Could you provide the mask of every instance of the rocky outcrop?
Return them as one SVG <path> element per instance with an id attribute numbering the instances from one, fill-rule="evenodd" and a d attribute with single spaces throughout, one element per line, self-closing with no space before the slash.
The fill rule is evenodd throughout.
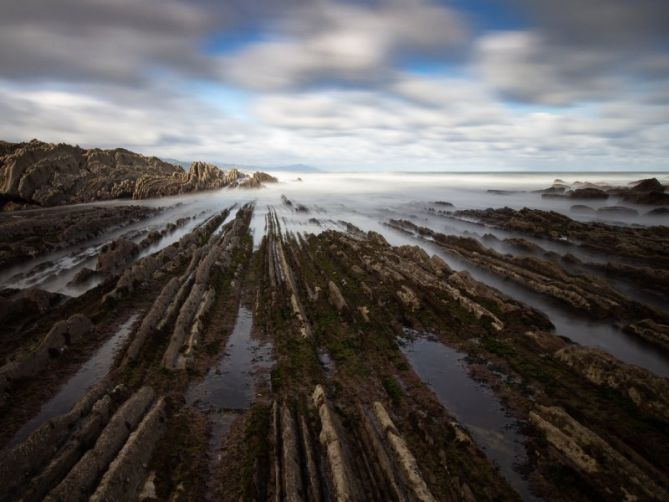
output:
<path id="1" fill-rule="evenodd" d="M 431 502 L 436 500 L 430 491 L 421 474 L 416 461 L 403 438 L 398 431 L 383 405 L 378 401 L 373 404 L 374 414 L 380 426 L 381 430 L 393 453 L 402 474 L 410 488 L 413 496 L 410 498 L 424 502 Z"/>
<path id="2" fill-rule="evenodd" d="M 641 409 L 647 413 L 665 421 L 669 421 L 669 383 L 667 379 L 656 376 L 644 369 L 633 365 L 623 363 L 610 355 L 596 349 L 575 345 L 570 345 L 556 352 L 555 357 L 592 382 L 597 385 L 614 389 L 630 399 Z"/>
<path id="3" fill-rule="evenodd" d="M 608 195 L 605 191 L 595 188 L 581 188 L 569 193 L 569 197 L 573 199 L 607 199 Z"/>
<path id="4" fill-rule="evenodd" d="M 49 421 L 16 447 L 0 455 L 0 497 L 10 496 L 26 501 L 46 500 L 50 502 L 87 500 L 93 492 L 92 500 L 110 500 L 132 499 L 146 475 L 146 466 L 165 427 L 165 400 L 156 398 L 155 392 L 146 385 L 129 397 L 125 386 L 110 387 L 110 382 L 105 380 L 90 391 L 67 413 Z M 24 483 L 28 476 L 32 477 L 30 483 Z"/>
<path id="5" fill-rule="evenodd" d="M 333 281 L 329 281 L 328 288 L 330 301 L 337 310 L 340 314 L 344 309 L 348 308 L 346 301 L 337 285 Z"/>
<path id="6" fill-rule="evenodd" d="M 643 319 L 643 320 L 626 325 L 624 329 L 627 332 L 640 337 L 650 342 L 655 343 L 669 350 L 669 320 L 665 320 L 664 322 L 656 322 L 651 319 Z"/>
<path id="7" fill-rule="evenodd" d="M 634 462 L 615 449 L 602 438 L 577 421 L 562 409 L 558 407 L 539 406 L 529 414 L 531 423 L 541 431 L 558 456 L 570 465 L 590 483 L 598 487 L 617 500 L 636 500 L 640 499 L 657 500 L 665 500 L 669 494 L 662 484 L 655 481 L 663 478 L 653 467 L 637 457 Z"/>
<path id="8" fill-rule="evenodd" d="M 623 201 L 639 204 L 656 205 L 669 204 L 669 193 L 666 193 L 665 188 L 655 177 L 634 182 L 629 186 L 613 186 L 601 183 L 596 184 L 577 182 L 569 184 L 557 179 L 551 187 L 538 191 L 545 198 L 599 199 L 606 199 L 610 196 L 620 197 Z"/>
<path id="9" fill-rule="evenodd" d="M 598 222 L 579 222 L 557 212 L 524 208 L 518 211 L 508 208 L 456 211 L 452 217 L 463 217 L 512 231 L 563 243 L 569 242 L 589 250 L 595 251 L 607 256 L 613 254 L 645 263 L 654 268 L 669 268 L 669 227 L 664 226 L 642 227 L 625 227 L 610 225 Z"/>
<path id="10" fill-rule="evenodd" d="M 327 460 L 327 474 L 334 489 L 334 498 L 339 502 L 357 500 L 358 495 L 353 481 L 354 477 L 344 453 L 342 442 L 339 435 L 337 422 L 322 386 L 318 385 L 315 389 L 312 397 L 313 403 L 319 416 L 321 428 L 319 435 L 319 440 Z"/>
<path id="11" fill-rule="evenodd" d="M 136 257 L 140 250 L 139 245 L 125 238 L 121 238 L 114 241 L 109 245 L 103 248 L 97 259 L 96 271 L 105 275 L 112 275 L 124 268 Z"/>
<path id="12" fill-rule="evenodd" d="M 3 334 L 7 335 L 10 325 L 15 324 L 20 324 L 44 313 L 50 309 L 63 302 L 66 297 L 57 293 L 53 293 L 36 288 L 29 288 L 22 290 L 8 289 L 4 290 L 0 290 L 0 325 L 4 326 L 6 331 Z"/>
<path id="13" fill-rule="evenodd" d="M 88 150 L 65 144 L 49 144 L 34 140 L 28 143 L 17 144 L 13 149 L 3 149 L 6 153 L 0 157 L 0 193 L 6 194 L 5 202 L 16 200 L 41 206 L 51 206 L 123 198 L 142 199 L 236 186 L 257 187 L 277 180 L 263 172 L 248 176 L 235 169 L 223 171 L 211 164 L 194 162 L 186 172 L 179 166 L 165 162 L 155 157 L 148 157 L 122 149 L 108 150 L 92 149 Z"/>
<path id="14" fill-rule="evenodd" d="M 129 437 L 126 443 L 116 457 L 110 464 L 93 495 L 88 499 L 92 502 L 112 502 L 129 498 L 138 493 L 147 474 L 147 467 L 157 443 L 165 431 L 166 425 L 166 401 L 161 397 L 146 414 L 137 428 Z"/>
<path id="15" fill-rule="evenodd" d="M 657 191 L 664 191 L 664 186 L 655 178 L 649 178 L 651 179 L 646 179 L 635 182 L 629 190 L 632 192 L 641 193 L 645 193 Z"/>
<path id="16" fill-rule="evenodd" d="M 17 382 L 33 377 L 43 370 L 50 359 L 60 357 L 65 354 L 68 348 L 92 332 L 94 327 L 90 320 L 82 314 L 75 314 L 67 320 L 56 322 L 37 347 L 23 356 L 9 362 L 0 368 L 0 403 L 4 400 L 4 393 Z"/>
<path id="17" fill-rule="evenodd" d="M 0 269 L 9 266 L 21 263 L 48 253 L 86 242 L 111 230 L 123 228 L 134 222 L 140 221 L 155 215 L 159 210 L 152 208 L 136 206 L 122 206 L 120 207 L 76 207 L 51 210 L 28 214 L 21 212 L 0 216 Z"/>
<path id="18" fill-rule="evenodd" d="M 25 482 L 40 466 L 46 466 L 55 475 L 49 475 L 46 483 L 38 476 L 33 477 L 34 489 L 38 495 L 35 499 L 40 500 L 53 484 L 59 482 L 63 475 L 57 476 L 57 471 L 68 471 L 79 458 L 73 460 L 67 456 L 59 460 L 58 449 L 65 444 L 64 449 L 71 449 L 72 446 L 77 447 L 84 442 L 85 436 L 70 436 L 76 429 L 76 425 L 86 417 L 99 415 L 100 423 L 94 426 L 100 431 L 107 417 L 107 394 L 112 404 L 117 396 L 123 393 L 122 388 L 110 393 L 109 382 L 104 381 L 95 386 L 82 397 L 69 412 L 51 419 L 37 429 L 24 441 L 13 448 L 0 452 L 0 488 L 0 498 L 4 499 L 17 490 L 26 489 Z M 64 443 L 71 437 L 71 447 Z M 79 430 L 87 430 L 83 426 Z"/>
<path id="19" fill-rule="evenodd" d="M 46 500 L 50 502 L 85 500 L 87 496 L 95 487 L 96 483 L 106 470 L 126 442 L 131 431 L 135 429 L 155 399 L 155 394 L 151 388 L 143 387 L 122 405 L 112 417 L 98 437 L 93 447 L 84 454 L 66 476 L 49 494 Z"/>
<path id="20" fill-rule="evenodd" d="M 170 319 L 175 312 L 176 316 L 168 345 L 162 359 L 162 365 L 169 369 L 184 369 L 192 355 L 192 351 L 204 329 L 205 318 L 216 297 L 212 279 L 228 267 L 232 261 L 232 255 L 243 244 L 242 235 L 247 231 L 253 209 L 253 205 L 249 204 L 240 209 L 236 217 L 222 234 L 212 236 L 207 243 L 193 253 L 191 263 L 179 280 L 182 286 L 176 293 L 171 304 L 167 307 L 165 319 Z"/>

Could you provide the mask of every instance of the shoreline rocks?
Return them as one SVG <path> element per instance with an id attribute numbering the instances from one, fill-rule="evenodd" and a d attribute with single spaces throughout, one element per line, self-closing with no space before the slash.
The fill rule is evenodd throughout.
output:
<path id="1" fill-rule="evenodd" d="M 156 157 L 149 157 L 120 148 L 112 150 L 86 149 L 65 144 L 51 144 L 33 140 L 27 143 L 13 144 L 0 158 L 0 206 L 7 210 L 37 206 L 46 207 L 114 199 L 144 199 L 231 187 L 255 188 L 278 180 L 268 174 L 259 172 L 249 176 L 234 168 L 224 172 L 213 164 L 194 162 L 186 172 L 179 166 L 168 163 Z"/>

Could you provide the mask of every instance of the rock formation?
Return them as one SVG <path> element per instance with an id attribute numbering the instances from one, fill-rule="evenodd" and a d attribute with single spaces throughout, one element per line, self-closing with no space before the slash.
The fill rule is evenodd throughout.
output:
<path id="1" fill-rule="evenodd" d="M 179 166 L 162 161 L 156 157 L 148 157 L 122 149 L 106 150 L 82 148 L 65 144 L 50 144 L 33 140 L 29 142 L 5 147 L 0 153 L 0 201 L 4 206 L 14 208 L 23 205 L 51 206 L 123 198 L 143 199 L 237 186 L 244 187 L 258 187 L 263 183 L 276 182 L 275 178 L 264 173 L 258 173 L 248 176 L 235 169 L 223 171 L 211 164 L 195 161 L 186 172 Z"/>

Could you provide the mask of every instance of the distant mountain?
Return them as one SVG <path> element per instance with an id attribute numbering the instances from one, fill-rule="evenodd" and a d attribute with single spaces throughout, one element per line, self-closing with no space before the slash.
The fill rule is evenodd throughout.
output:
<path id="1" fill-rule="evenodd" d="M 162 160 L 171 164 L 177 165 L 181 167 L 185 170 L 188 170 L 192 162 L 185 161 L 171 158 L 162 158 Z"/>
<path id="2" fill-rule="evenodd" d="M 221 163 L 214 163 L 222 169 L 227 169 L 236 168 L 245 171 L 281 172 L 282 171 L 309 173 L 319 173 L 324 171 L 316 167 L 303 164 L 296 164 L 273 166 L 263 166 L 239 164 Z"/>
<path id="3" fill-rule="evenodd" d="M 302 164 L 291 164 L 289 165 L 280 166 L 272 167 L 264 167 L 263 169 L 266 171 L 289 171 L 293 172 L 314 173 L 319 173 L 324 171 L 313 166 Z"/>
<path id="4" fill-rule="evenodd" d="M 221 169 L 226 170 L 236 168 L 243 171 L 252 172 L 257 171 L 270 172 L 279 172 L 284 171 L 306 173 L 319 173 L 324 171 L 316 167 L 300 163 L 274 166 L 269 166 L 249 165 L 236 163 L 222 162 L 214 162 L 212 163 Z M 163 158 L 162 160 L 169 163 L 180 166 L 187 171 L 192 162 L 171 158 Z"/>

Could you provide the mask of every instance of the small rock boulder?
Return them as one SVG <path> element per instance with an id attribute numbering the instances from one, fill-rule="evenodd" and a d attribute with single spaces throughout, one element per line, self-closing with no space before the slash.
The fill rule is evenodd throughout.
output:
<path id="1" fill-rule="evenodd" d="M 348 308 L 347 303 L 337 285 L 331 280 L 328 285 L 329 295 L 329 299 L 332 304 L 340 313 L 344 310 Z"/>
<path id="2" fill-rule="evenodd" d="M 569 197 L 573 199 L 606 199 L 610 196 L 606 192 L 600 189 L 588 187 L 589 188 L 580 188 L 575 190 L 569 194 Z"/>

